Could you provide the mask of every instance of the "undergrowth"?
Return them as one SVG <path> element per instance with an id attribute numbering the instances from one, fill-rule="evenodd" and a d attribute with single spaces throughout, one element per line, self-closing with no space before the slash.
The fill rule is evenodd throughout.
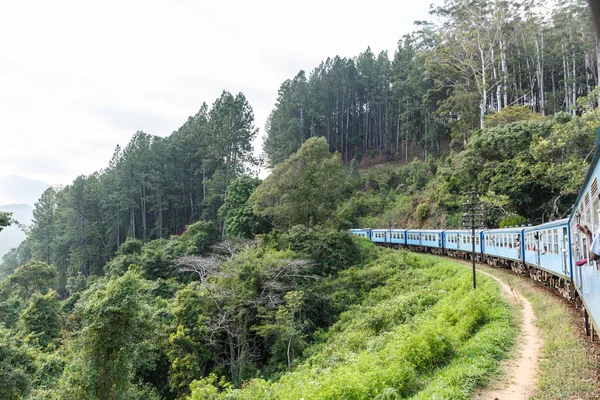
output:
<path id="1" fill-rule="evenodd" d="M 365 297 L 341 315 L 339 321 L 329 329 L 306 351 L 304 360 L 278 379 L 270 381 L 260 378 L 248 381 L 241 390 L 219 385 L 219 379 L 213 375 L 192 384 L 191 400 L 202 399 L 384 399 L 405 398 L 426 399 L 437 398 L 468 399 L 475 388 L 485 383 L 498 369 L 499 362 L 514 343 L 516 328 L 513 321 L 515 311 L 501 298 L 497 284 L 485 277 L 481 277 L 477 290 L 472 290 L 469 271 L 455 263 L 403 252 L 383 251 L 381 257 L 363 269 L 351 269 L 341 274 L 339 285 L 369 281 L 381 281 L 370 288 L 364 285 Z"/>

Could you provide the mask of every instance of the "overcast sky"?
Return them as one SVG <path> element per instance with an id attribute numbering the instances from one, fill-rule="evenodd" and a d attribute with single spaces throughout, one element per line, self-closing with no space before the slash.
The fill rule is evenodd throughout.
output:
<path id="1" fill-rule="evenodd" d="M 2 1 L 0 18 L 0 176 L 14 174 L 55 184 L 68 184 L 79 174 L 89 174 L 106 166 L 116 145 L 125 146 L 136 130 L 166 137 L 198 110 L 203 101 L 210 105 L 225 90 L 244 93 L 255 111 L 255 122 L 262 136 L 264 123 L 275 102 L 279 85 L 302 69 L 308 73 L 328 56 L 356 56 L 368 46 L 376 53 L 386 49 L 392 56 L 398 40 L 402 35 L 413 31 L 413 21 L 428 19 L 429 0 L 395 0 L 344 1 L 310 0 L 301 2 L 277 1 L 139 1 L 135 0 L 73 1 Z"/>

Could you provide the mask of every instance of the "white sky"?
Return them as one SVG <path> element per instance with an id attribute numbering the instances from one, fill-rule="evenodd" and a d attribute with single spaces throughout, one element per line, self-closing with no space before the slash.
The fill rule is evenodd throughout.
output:
<path id="1" fill-rule="evenodd" d="M 255 112 L 255 122 L 262 136 L 264 123 L 274 105 L 280 84 L 302 69 L 308 73 L 328 56 L 356 56 L 369 45 L 375 54 L 386 49 L 392 57 L 398 40 L 402 35 L 413 31 L 413 21 L 427 19 L 430 1 L 415 0 L 325 1 L 308 0 L 303 2 L 275 1 L 197 1 L 107 0 L 93 2 L 84 0 L 20 1 L 0 0 L 0 176 L 14 174 L 55 184 L 67 184 L 80 174 L 88 174 L 106 167 L 116 145 L 125 146 L 137 129 L 160 136 L 169 135 L 200 109 L 202 102 L 212 103 L 224 89 L 234 93 L 243 91 Z"/>

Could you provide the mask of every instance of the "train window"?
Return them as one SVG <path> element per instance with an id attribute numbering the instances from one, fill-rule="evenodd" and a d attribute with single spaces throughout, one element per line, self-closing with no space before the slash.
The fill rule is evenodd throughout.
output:
<path id="1" fill-rule="evenodd" d="M 554 243 L 554 252 L 555 254 L 559 254 L 559 234 L 558 229 L 554 229 L 553 231 Z"/>

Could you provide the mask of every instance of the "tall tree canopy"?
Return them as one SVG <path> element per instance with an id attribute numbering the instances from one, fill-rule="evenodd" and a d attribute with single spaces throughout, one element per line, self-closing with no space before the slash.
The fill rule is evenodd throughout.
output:
<path id="1" fill-rule="evenodd" d="M 587 3 L 583 0 L 565 0 L 549 5 L 540 0 L 443 0 L 430 9 L 437 23 L 417 22 L 417 31 L 402 38 L 393 57 L 384 52 L 375 55 L 369 47 L 356 57 L 345 58 L 337 56 L 324 61 L 309 74 L 301 71 L 293 78 L 281 83 L 276 104 L 267 123 L 264 150 L 272 167 L 289 157 L 310 137 L 325 136 L 331 150 L 340 152 L 344 163 L 367 156 L 399 159 L 407 162 L 418 156 L 425 158 L 432 152 L 438 152 L 450 138 L 456 151 L 462 149 L 473 131 L 486 125 L 486 116 L 499 112 L 506 107 L 520 105 L 543 115 L 565 111 L 577 114 L 577 98 L 588 95 L 600 81 L 600 42 L 594 31 Z"/>
<path id="2" fill-rule="evenodd" d="M 339 153 L 331 154 L 325 138 L 311 138 L 305 142 L 299 150 L 288 159 L 277 166 L 273 172 L 257 189 L 252 195 L 250 199 L 256 214 L 270 220 L 275 226 L 288 228 L 294 225 L 303 224 L 309 227 L 322 223 L 332 216 L 338 201 L 342 195 L 342 189 L 345 178 L 345 172 Z"/>
<path id="3" fill-rule="evenodd" d="M 186 225 L 202 220 L 217 224 L 219 207 L 223 204 L 227 188 L 231 182 L 258 164 L 253 155 L 252 143 L 258 132 L 254 124 L 253 110 L 242 93 L 234 95 L 225 90 L 210 108 L 205 104 L 176 131 L 166 138 L 150 135 L 138 130 L 124 148 L 117 146 L 107 168 L 88 176 L 80 176 L 67 186 L 50 188 L 43 193 L 34 210 L 34 219 L 26 245 L 19 254 L 11 254 L 9 261 L 23 262 L 31 258 L 51 264 L 58 270 L 59 291 L 64 297 L 68 277 L 80 274 L 84 276 L 103 274 L 103 267 L 128 236 L 145 242 L 184 232 Z M 9 215 L 0 214 L 0 226 L 10 222 Z"/>

